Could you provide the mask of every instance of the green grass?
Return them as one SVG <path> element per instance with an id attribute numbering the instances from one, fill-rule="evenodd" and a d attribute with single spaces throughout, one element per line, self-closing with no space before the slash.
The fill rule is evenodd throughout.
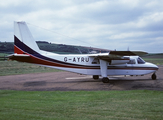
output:
<path id="1" fill-rule="evenodd" d="M 8 55 L 10 54 L 5 53 L 0 53 L 0 61 L 3 61 L 7 59 L 8 58 L 4 58 Z"/>
<path id="2" fill-rule="evenodd" d="M 153 64 L 159 65 L 163 65 L 163 58 L 143 58 L 146 62 L 155 63 Z"/>
<path id="3" fill-rule="evenodd" d="M 0 53 L 0 56 L 3 57 L 8 55 L 10 54 L 4 53 Z"/>
<path id="4" fill-rule="evenodd" d="M 16 91 L 0 90 L 0 119 L 3 120 L 21 120 L 19 119 L 28 120 L 30 119 L 35 120 L 39 119 L 46 120 L 62 120 L 66 119 L 71 120 L 91 120 L 89 119 L 96 120 L 163 120 L 163 91 L 150 91 L 146 90 L 128 91 L 80 91 L 72 92 L 50 91 Z"/>
<path id="5" fill-rule="evenodd" d="M 42 67 L 37 65 L 26 63 L 14 61 L 0 61 L 0 76 L 11 75 L 21 74 L 36 73 L 51 72 L 57 72 L 61 70 L 51 69 L 53 68 Z"/>

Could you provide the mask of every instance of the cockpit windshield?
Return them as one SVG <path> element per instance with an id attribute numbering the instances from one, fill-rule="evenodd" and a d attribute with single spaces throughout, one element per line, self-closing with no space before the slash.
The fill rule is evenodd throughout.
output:
<path id="1" fill-rule="evenodd" d="M 145 61 L 140 57 L 137 58 L 137 63 L 140 64 L 145 64 Z"/>

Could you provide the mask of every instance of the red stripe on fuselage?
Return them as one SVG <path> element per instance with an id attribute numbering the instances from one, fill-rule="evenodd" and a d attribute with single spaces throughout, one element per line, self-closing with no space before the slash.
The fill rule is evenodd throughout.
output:
<path id="1" fill-rule="evenodd" d="M 52 62 L 38 58 L 34 56 L 31 56 L 31 63 L 34 63 L 44 65 L 58 67 L 72 68 L 85 69 L 101 69 L 99 68 L 86 67 L 82 66 L 84 67 L 80 66 L 75 66 L 63 64 Z"/>

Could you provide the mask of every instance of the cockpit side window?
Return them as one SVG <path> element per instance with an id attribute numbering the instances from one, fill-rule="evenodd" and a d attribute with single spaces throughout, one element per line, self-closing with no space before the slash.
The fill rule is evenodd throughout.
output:
<path id="1" fill-rule="evenodd" d="M 131 59 L 127 64 L 135 64 L 135 59 Z"/>
<path id="2" fill-rule="evenodd" d="M 139 64 L 144 64 L 146 62 L 140 57 L 138 57 L 137 62 Z"/>

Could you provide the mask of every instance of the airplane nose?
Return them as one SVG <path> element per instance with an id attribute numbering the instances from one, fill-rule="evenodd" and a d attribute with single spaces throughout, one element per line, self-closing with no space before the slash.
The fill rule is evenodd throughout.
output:
<path id="1" fill-rule="evenodd" d="M 146 62 L 147 66 L 150 68 L 152 68 L 150 69 L 156 71 L 160 68 L 158 66 L 152 63 Z"/>
<path id="2" fill-rule="evenodd" d="M 157 65 L 156 67 L 157 71 L 159 68 Z"/>
<path id="3" fill-rule="evenodd" d="M 153 64 L 152 63 L 152 67 L 156 70 L 160 69 L 159 68 L 157 65 Z"/>

